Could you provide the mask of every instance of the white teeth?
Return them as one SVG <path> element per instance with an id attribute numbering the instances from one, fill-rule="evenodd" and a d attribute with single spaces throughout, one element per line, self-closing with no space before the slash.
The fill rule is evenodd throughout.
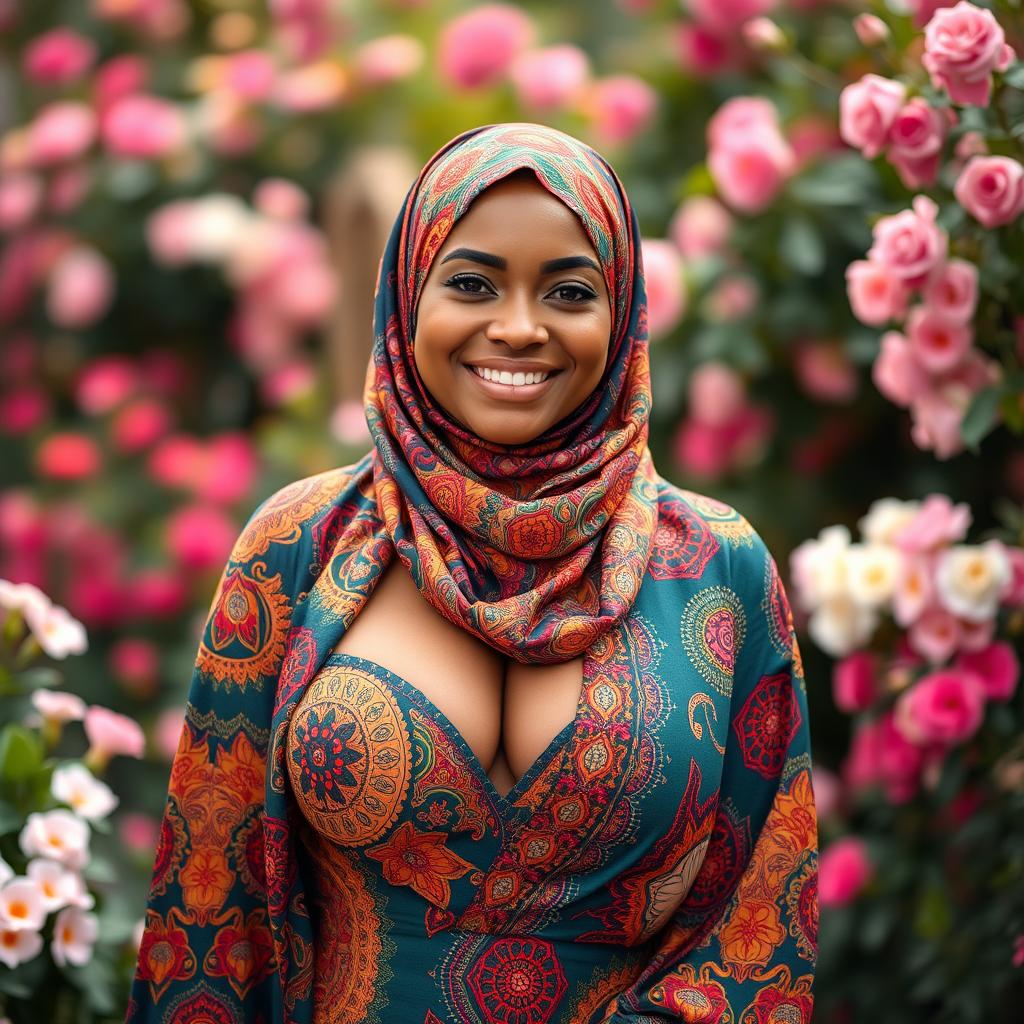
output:
<path id="1" fill-rule="evenodd" d="M 484 379 L 515 386 L 538 383 L 546 379 L 551 374 L 548 372 L 519 372 L 513 373 L 509 371 L 496 371 L 489 368 L 473 366 L 472 370 Z"/>

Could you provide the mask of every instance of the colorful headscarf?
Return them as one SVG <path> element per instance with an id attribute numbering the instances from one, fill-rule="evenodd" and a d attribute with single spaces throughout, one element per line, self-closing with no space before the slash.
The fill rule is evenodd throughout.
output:
<path id="1" fill-rule="evenodd" d="M 655 472 L 647 445 L 651 404 L 646 305 L 638 224 L 615 172 L 596 151 L 563 132 L 537 124 L 507 123 L 472 129 L 454 138 L 426 164 L 408 194 L 384 252 L 378 274 L 374 322 L 375 344 L 363 400 L 376 451 L 374 482 L 378 512 L 393 546 L 423 595 L 439 613 L 519 662 L 552 663 L 578 656 L 628 613 L 646 569 L 655 522 Z M 577 214 L 598 257 L 612 305 L 613 324 L 605 373 L 592 395 L 572 413 L 528 444 L 512 446 L 486 441 L 453 420 L 426 390 L 413 359 L 416 305 L 433 260 L 455 224 L 484 189 L 521 168 L 532 170 L 542 185 Z"/>

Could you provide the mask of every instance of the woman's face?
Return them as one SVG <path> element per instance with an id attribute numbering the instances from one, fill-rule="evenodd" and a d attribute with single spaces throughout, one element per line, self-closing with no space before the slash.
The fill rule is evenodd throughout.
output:
<path id="1" fill-rule="evenodd" d="M 610 300 L 597 257 L 577 216 L 529 174 L 506 177 L 480 194 L 453 228 L 434 259 L 419 300 L 413 358 L 425 386 L 446 412 L 479 437 L 509 446 L 529 442 L 570 413 L 594 391 L 604 371 L 611 331 Z M 487 375 L 538 373 L 545 379 L 525 384 L 523 376 L 513 376 L 510 382 L 483 379 Z"/>

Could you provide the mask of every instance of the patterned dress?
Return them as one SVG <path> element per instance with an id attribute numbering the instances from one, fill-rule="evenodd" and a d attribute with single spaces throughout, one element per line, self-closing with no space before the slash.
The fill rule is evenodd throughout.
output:
<path id="1" fill-rule="evenodd" d="M 810 1020 L 817 931 L 817 847 L 805 685 L 789 607 L 775 563 L 748 521 L 726 505 L 657 479 L 658 524 L 646 576 L 629 614 L 586 652 L 578 712 L 505 797 L 497 792 L 477 757 L 449 720 L 410 682 L 360 656 L 330 653 L 340 634 L 336 618 L 292 617 L 323 584 L 334 518 L 358 497 L 368 460 L 287 487 L 258 510 L 236 546 L 211 608 L 172 778 L 129 1020 L 157 1022 L 321 1021 L 348 1024 L 580 1024 L 668 1021 L 807 1024 Z M 294 706 L 279 743 L 263 725 L 289 699 Z M 287 800 L 288 815 L 270 816 L 264 804 L 264 787 Z M 365 579 L 332 580 L 338 592 L 368 588 Z M 291 650 L 283 667 L 273 660 L 289 631 Z M 272 670 L 277 688 L 256 679 Z"/>

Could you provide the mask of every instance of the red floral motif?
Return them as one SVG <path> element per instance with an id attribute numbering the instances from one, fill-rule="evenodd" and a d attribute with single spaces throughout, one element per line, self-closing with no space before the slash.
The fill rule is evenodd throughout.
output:
<path id="1" fill-rule="evenodd" d="M 158 1001 L 171 982 L 188 980 L 194 975 L 197 964 L 195 956 L 189 944 L 187 932 L 181 925 L 189 923 L 187 918 L 176 908 L 172 907 L 165 920 L 157 911 L 146 911 L 146 925 L 139 953 L 137 974 L 140 979 L 149 982 L 154 1000 Z"/>
<path id="2" fill-rule="evenodd" d="M 185 998 L 178 1001 L 171 1014 L 165 1018 L 166 1024 L 235 1024 L 239 1019 L 237 1011 L 227 1002 L 203 987 L 200 991 L 188 994 Z"/>
<path id="3" fill-rule="evenodd" d="M 187 838 L 185 828 L 185 824 L 178 811 L 176 803 L 172 797 L 168 802 L 162 819 L 155 852 L 153 873 L 149 893 L 151 897 L 164 893 L 181 861 Z"/>
<path id="4" fill-rule="evenodd" d="M 545 1024 L 550 1018 L 567 987 L 565 974 L 549 942 L 534 938 L 500 938 L 490 945 L 469 971 L 466 981 L 487 1024 Z"/>
<path id="5" fill-rule="evenodd" d="M 803 720 L 788 672 L 761 677 L 733 722 L 733 729 L 740 743 L 743 762 L 749 769 L 770 780 L 778 777 L 791 742 Z"/>
<path id="6" fill-rule="evenodd" d="M 217 931 L 211 948 L 205 958 L 203 966 L 207 975 L 225 977 L 239 998 L 244 999 L 249 989 L 267 976 L 273 968 L 274 953 L 273 944 L 266 921 L 266 912 L 262 909 L 253 911 L 244 919 L 240 908 L 236 907 L 223 916 L 228 923 Z"/>
<path id="7" fill-rule="evenodd" d="M 532 558 L 549 557 L 560 552 L 564 539 L 564 525 L 555 520 L 550 510 L 542 508 L 532 512 L 520 512 L 510 521 L 506 529 L 506 541 L 509 550 L 522 556 Z"/>
<path id="8" fill-rule="evenodd" d="M 718 540 L 705 523 L 686 503 L 670 492 L 661 494 L 658 509 L 658 524 L 653 538 L 649 568 L 651 575 L 657 579 L 699 579 L 720 545 Z"/>
<path id="9" fill-rule="evenodd" d="M 709 976 L 709 967 L 702 967 L 698 977 L 692 964 L 683 963 L 660 982 L 653 986 L 650 992 L 651 1002 L 656 1006 L 661 1007 L 688 1024 L 718 1024 L 727 1019 L 729 1007 L 724 988 L 720 983 Z"/>
<path id="10" fill-rule="evenodd" d="M 277 917 L 284 914 L 297 871 L 297 866 L 294 856 L 294 846 L 290 837 L 290 827 L 288 822 L 265 816 L 263 823 L 263 829 L 265 874 L 269 909 L 272 916 Z"/>

